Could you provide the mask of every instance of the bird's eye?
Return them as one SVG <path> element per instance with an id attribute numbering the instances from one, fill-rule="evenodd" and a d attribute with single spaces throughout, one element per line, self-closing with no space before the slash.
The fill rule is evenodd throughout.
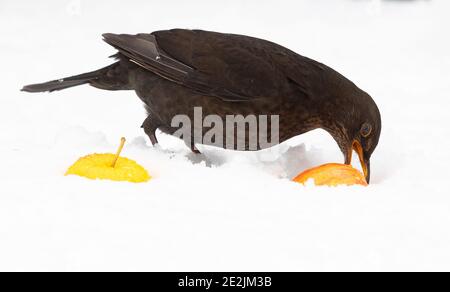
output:
<path id="1" fill-rule="evenodd" d="M 364 123 L 361 128 L 360 131 L 360 132 L 363 137 L 367 137 L 371 134 L 372 130 L 372 126 L 368 123 Z"/>

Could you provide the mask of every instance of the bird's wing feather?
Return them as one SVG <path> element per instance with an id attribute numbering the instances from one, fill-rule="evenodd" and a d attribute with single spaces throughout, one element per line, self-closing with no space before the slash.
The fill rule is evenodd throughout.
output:
<path id="1" fill-rule="evenodd" d="M 110 34 L 105 34 L 103 35 L 105 42 L 106 42 L 114 47 L 123 55 L 129 58 L 133 62 L 153 72 L 171 80 L 181 83 L 182 84 L 188 73 L 193 71 L 192 68 L 172 58 L 158 49 L 154 36 L 148 34 L 132 35 L 120 34 L 122 35 Z"/>
<path id="2" fill-rule="evenodd" d="M 266 97 L 275 97 L 280 94 L 288 83 L 288 78 L 270 56 L 273 52 L 273 47 L 267 49 L 267 45 L 259 40 L 243 36 L 223 34 L 203 31 L 181 30 L 171 30 L 169 31 L 160 31 L 150 34 L 124 35 L 104 34 L 105 41 L 113 46 L 132 61 L 150 71 L 172 81 L 185 86 L 205 95 L 215 96 L 227 101 L 246 101 Z"/>

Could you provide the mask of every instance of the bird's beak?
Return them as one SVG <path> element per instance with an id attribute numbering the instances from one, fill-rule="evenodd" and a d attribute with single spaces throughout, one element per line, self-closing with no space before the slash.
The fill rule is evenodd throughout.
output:
<path id="1" fill-rule="evenodd" d="M 350 149 L 348 154 L 346 158 L 346 164 L 350 164 L 351 163 L 352 153 L 353 150 L 357 153 L 361 164 L 366 181 L 368 184 L 370 181 L 370 159 L 369 159 L 365 157 L 363 149 L 359 142 L 360 141 L 354 140 L 352 144 L 352 148 Z"/>

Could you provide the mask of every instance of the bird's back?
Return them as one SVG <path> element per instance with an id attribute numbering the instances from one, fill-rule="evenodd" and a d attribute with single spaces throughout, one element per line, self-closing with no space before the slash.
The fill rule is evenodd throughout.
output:
<path id="1" fill-rule="evenodd" d="M 182 62 L 201 72 L 200 77 L 208 81 L 215 86 L 220 86 L 249 98 L 266 97 L 280 98 L 282 94 L 289 94 L 293 89 L 303 98 L 313 98 L 316 82 L 326 70 L 331 69 L 326 66 L 308 58 L 302 56 L 282 46 L 269 41 L 247 36 L 196 30 L 175 29 L 171 30 L 157 31 L 152 33 L 156 38 L 158 44 L 165 52 Z"/>

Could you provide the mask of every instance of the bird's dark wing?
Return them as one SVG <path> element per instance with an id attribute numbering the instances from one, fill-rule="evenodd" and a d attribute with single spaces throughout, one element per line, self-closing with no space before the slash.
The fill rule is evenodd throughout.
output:
<path id="1" fill-rule="evenodd" d="M 172 81 L 185 86 L 205 95 L 215 96 L 227 101 L 246 101 L 259 98 L 280 96 L 289 82 L 289 79 L 274 59 L 273 55 L 277 48 L 283 48 L 271 43 L 249 37 L 202 31 L 176 29 L 178 30 L 160 31 L 151 34 L 123 35 L 105 34 L 104 37 L 106 42 L 113 46 L 132 61 L 152 72 Z"/>
<path id="2" fill-rule="evenodd" d="M 108 33 L 103 35 L 105 42 L 106 42 L 114 47 L 123 55 L 129 58 L 133 62 L 161 76 L 182 84 L 188 73 L 193 71 L 194 69 L 172 58 L 167 54 L 166 54 L 158 47 L 154 36 L 149 34 L 128 35 L 126 34 L 117 35 Z M 115 57 L 116 55 L 111 56 Z"/>

